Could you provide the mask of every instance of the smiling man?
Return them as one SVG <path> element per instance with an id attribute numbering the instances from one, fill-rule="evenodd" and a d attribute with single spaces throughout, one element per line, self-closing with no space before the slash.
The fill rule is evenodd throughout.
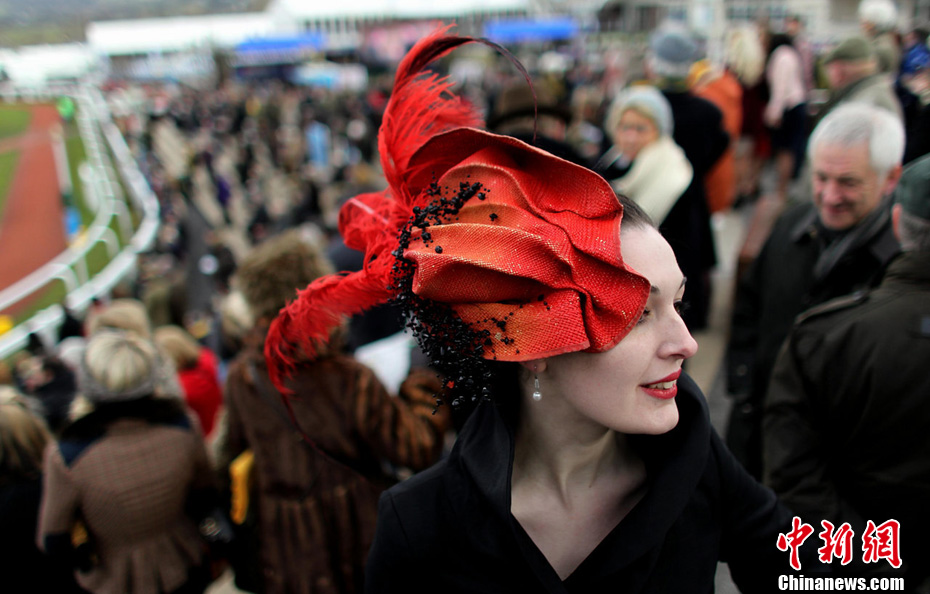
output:
<path id="1" fill-rule="evenodd" d="M 903 252 L 893 260 L 878 288 L 833 300 L 806 312 L 797 321 L 776 362 L 766 398 L 763 429 L 765 480 L 798 517 L 815 526 L 825 519 L 837 527 L 848 522 L 858 539 L 867 536 L 869 519 L 878 525 L 892 519 L 900 523 L 900 553 L 888 561 L 865 568 L 858 560 L 844 569 L 860 574 L 867 569 L 889 573 L 898 558 L 904 565 L 891 575 L 904 577 L 910 589 L 930 578 L 930 540 L 930 516 L 925 508 L 930 495 L 930 441 L 925 437 L 930 416 L 930 376 L 926 369 L 930 356 L 930 156 L 926 156 L 906 168 L 894 194 L 892 223 Z"/>
<path id="2" fill-rule="evenodd" d="M 853 103 L 837 107 L 818 124 L 811 136 L 808 147 L 812 176 L 812 201 L 792 207 L 780 217 L 759 256 L 738 284 L 728 351 L 728 391 L 736 398 L 727 433 L 728 445 L 751 473 L 758 477 L 761 470 L 761 407 L 775 358 L 797 315 L 815 305 L 877 284 L 890 260 L 901 250 L 892 232 L 889 198 L 900 176 L 905 134 L 899 119 L 891 112 L 868 104 Z"/>

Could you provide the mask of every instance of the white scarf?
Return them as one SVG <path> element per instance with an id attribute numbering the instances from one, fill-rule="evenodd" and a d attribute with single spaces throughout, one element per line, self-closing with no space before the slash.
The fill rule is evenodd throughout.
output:
<path id="1" fill-rule="evenodd" d="M 657 225 L 661 224 L 679 198 L 689 185 L 693 177 L 693 170 L 682 149 L 668 136 L 662 136 L 641 150 L 634 160 L 631 169 L 623 176 L 610 181 L 614 190 L 627 196 L 639 205 L 652 219 Z"/>

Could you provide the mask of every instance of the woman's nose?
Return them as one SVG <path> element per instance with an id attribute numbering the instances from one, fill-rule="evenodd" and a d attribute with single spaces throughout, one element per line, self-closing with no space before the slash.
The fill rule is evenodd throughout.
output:
<path id="1" fill-rule="evenodd" d="M 671 325 L 666 343 L 666 350 L 664 354 L 669 357 L 685 359 L 689 358 L 696 354 L 698 348 L 698 344 L 691 334 L 681 317 L 676 315 L 675 319 L 671 321 Z"/>

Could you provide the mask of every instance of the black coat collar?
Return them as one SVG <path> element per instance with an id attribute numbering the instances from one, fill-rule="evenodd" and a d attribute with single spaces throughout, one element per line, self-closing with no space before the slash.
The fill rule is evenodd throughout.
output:
<path id="1" fill-rule="evenodd" d="M 674 523 L 681 515 L 701 480 L 708 459 L 711 429 L 706 404 L 698 388 L 686 373 L 678 381 L 679 393 L 677 399 L 680 419 L 676 428 L 661 436 L 633 436 L 630 441 L 644 459 L 647 468 L 648 492 L 630 513 L 598 546 L 567 580 L 599 578 L 605 572 L 615 572 L 648 552 L 659 547 Z M 473 485 L 478 497 L 484 500 L 497 520 L 510 528 L 526 560 L 536 571 L 537 575 L 548 576 L 554 592 L 560 591 L 558 577 L 512 516 L 510 488 L 514 453 L 514 433 L 493 404 L 486 401 L 478 407 L 464 427 L 448 461 L 449 465 L 457 465 Z M 466 509 L 458 509 L 464 517 L 469 517 Z M 452 501 L 453 507 L 465 503 Z"/>

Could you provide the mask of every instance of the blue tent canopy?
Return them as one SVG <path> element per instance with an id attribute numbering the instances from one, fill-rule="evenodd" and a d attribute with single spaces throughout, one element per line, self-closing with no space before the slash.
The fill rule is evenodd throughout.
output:
<path id="1" fill-rule="evenodd" d="M 565 40 L 571 38 L 578 33 L 578 25 L 573 19 L 566 17 L 562 18 L 540 19 L 513 19 L 493 21 L 486 24 L 484 30 L 485 37 L 500 43 Z"/>
<path id="2" fill-rule="evenodd" d="M 273 36 L 248 39 L 238 44 L 235 48 L 236 53 L 276 51 L 282 51 L 317 50 L 323 48 L 325 44 L 325 38 L 323 34 L 317 33 L 307 33 L 298 35 L 286 36 Z"/>
<path id="3" fill-rule="evenodd" d="M 238 44 L 235 48 L 235 66 L 239 67 L 258 66 L 264 66 L 280 64 L 291 64 L 299 62 L 308 54 L 324 48 L 326 40 L 323 34 L 317 33 L 307 33 L 293 36 L 272 36 L 249 39 Z"/>

